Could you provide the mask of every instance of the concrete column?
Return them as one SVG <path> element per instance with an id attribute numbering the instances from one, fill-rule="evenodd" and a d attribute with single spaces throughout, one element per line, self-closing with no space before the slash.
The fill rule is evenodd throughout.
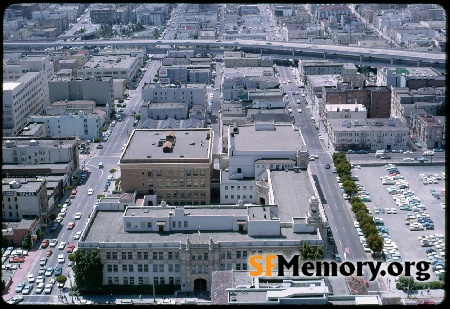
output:
<path id="1" fill-rule="evenodd" d="M 292 51 L 292 57 L 294 57 L 294 48 Z"/>
<path id="2" fill-rule="evenodd" d="M 323 53 L 323 58 L 326 59 L 326 52 Z"/>
<path id="3" fill-rule="evenodd" d="M 391 65 L 393 65 L 393 63 L 394 59 L 392 57 L 391 59 Z"/>
<path id="4" fill-rule="evenodd" d="M 362 62 L 363 57 L 364 56 L 360 55 L 360 60 L 358 61 Z"/>
<path id="5" fill-rule="evenodd" d="M 417 67 L 421 66 L 420 65 L 420 60 L 417 60 Z"/>

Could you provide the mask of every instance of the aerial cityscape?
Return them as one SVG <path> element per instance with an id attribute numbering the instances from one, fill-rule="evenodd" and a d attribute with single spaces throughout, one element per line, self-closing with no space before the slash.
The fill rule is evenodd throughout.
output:
<path id="1" fill-rule="evenodd" d="M 2 185 L 2 298 L 7 304 L 32 305 L 94 304 L 189 305 L 430 305 L 442 303 L 445 297 L 446 257 L 445 225 L 446 199 L 446 10 L 437 4 L 369 4 L 109 3 L 19 3 L 5 7 L 3 23 Z"/>

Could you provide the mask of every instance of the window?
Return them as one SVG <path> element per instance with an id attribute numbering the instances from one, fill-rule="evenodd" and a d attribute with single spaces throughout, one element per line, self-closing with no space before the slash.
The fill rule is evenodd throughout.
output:
<path id="1" fill-rule="evenodd" d="M 152 228 L 152 222 L 147 222 L 147 228 Z"/>
<path id="2" fill-rule="evenodd" d="M 175 264 L 175 272 L 180 272 L 180 264 Z"/>
<path id="3" fill-rule="evenodd" d="M 158 264 L 153 264 L 153 272 L 158 272 Z"/>

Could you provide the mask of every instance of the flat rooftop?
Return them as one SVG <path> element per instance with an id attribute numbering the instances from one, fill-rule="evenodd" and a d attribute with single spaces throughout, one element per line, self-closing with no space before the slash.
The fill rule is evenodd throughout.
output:
<path id="1" fill-rule="evenodd" d="M 295 151 L 297 147 L 304 144 L 299 132 L 293 130 L 292 125 L 275 125 L 276 129 L 271 131 L 267 130 L 256 131 L 254 125 L 249 125 L 247 126 L 239 126 L 239 134 L 235 134 L 235 148 L 237 152 L 246 151 Z M 265 141 L 270 141 L 270 143 L 263 142 Z"/>
<path id="2" fill-rule="evenodd" d="M 14 147 L 29 147 L 32 141 L 37 141 L 37 147 L 53 147 L 57 148 L 70 147 L 75 143 L 75 139 L 72 135 L 71 137 L 52 138 L 20 137 L 5 137 L 2 141 L 2 148 L 8 148 L 7 143 L 9 141 L 14 142 Z M 42 164 L 37 164 L 40 165 Z"/>
<path id="3" fill-rule="evenodd" d="M 123 212 L 119 211 L 97 211 L 95 215 L 90 219 L 93 220 L 91 227 L 87 232 L 84 242 L 128 243 L 154 243 L 177 242 L 184 241 L 188 236 L 192 244 L 201 243 L 207 243 L 211 237 L 216 242 L 239 242 L 254 241 L 261 242 L 261 246 L 265 240 L 275 240 L 278 246 L 280 241 L 313 240 L 321 239 L 316 233 L 294 233 L 291 227 L 287 228 L 281 227 L 281 236 L 264 237 L 266 236 L 257 237 L 249 236 L 243 233 L 231 231 L 201 231 L 199 236 L 198 230 L 182 232 L 166 232 L 162 233 L 156 232 L 146 232 L 132 233 L 124 231 L 123 220 Z"/>
<path id="4" fill-rule="evenodd" d="M 139 129 L 134 130 L 130 138 L 128 145 L 121 158 L 121 162 L 128 160 L 147 160 L 151 161 L 157 159 L 171 160 L 172 159 L 200 159 L 209 160 L 210 154 L 210 143 L 211 139 L 207 139 L 207 133 L 211 130 L 207 128 L 201 129 L 169 129 L 165 130 Z M 163 148 L 161 142 L 166 140 L 166 136 L 168 132 L 173 132 L 175 139 L 171 152 L 163 152 Z"/>
<path id="5" fill-rule="evenodd" d="M 272 170 L 270 174 L 274 196 L 274 201 L 277 206 L 278 204 L 278 215 L 281 222 L 292 222 L 292 217 L 305 217 L 309 209 L 309 199 L 315 195 L 308 173 L 305 171 L 300 171 L 298 174 L 291 170 L 287 172 L 283 171 L 276 171 Z"/>
<path id="6" fill-rule="evenodd" d="M 79 69 L 109 68 L 114 69 L 128 69 L 136 59 L 135 57 L 131 57 L 127 55 L 117 55 L 119 56 L 111 55 L 103 56 L 91 56 L 87 62 L 82 65 Z"/>

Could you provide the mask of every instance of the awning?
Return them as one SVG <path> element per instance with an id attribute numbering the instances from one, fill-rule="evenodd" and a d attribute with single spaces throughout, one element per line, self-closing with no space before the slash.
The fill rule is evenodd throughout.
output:
<path id="1" fill-rule="evenodd" d="M 157 221 L 156 225 L 157 223 L 157 226 L 165 226 L 166 222 L 164 221 Z"/>

